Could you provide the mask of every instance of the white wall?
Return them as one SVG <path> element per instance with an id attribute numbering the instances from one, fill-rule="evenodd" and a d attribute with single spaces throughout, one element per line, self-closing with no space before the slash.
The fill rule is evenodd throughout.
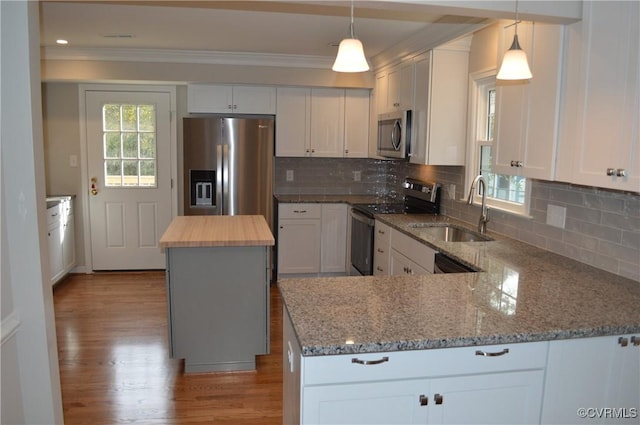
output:
<path id="1" fill-rule="evenodd" d="M 6 319 L 13 318 L 19 322 L 13 337 L 3 338 L 2 351 L 2 423 L 59 424 L 63 422 L 52 292 L 48 277 L 48 263 L 47 250 L 40 247 L 45 245 L 46 219 L 44 213 L 38 214 L 45 209 L 44 171 L 44 157 L 41 110 L 38 1 L 4 1 L 0 3 L 1 31 L 1 110 L 2 177 L 1 181 L 2 199 L 2 307 L 11 309 L 10 313 L 3 311 L 3 332 Z"/>

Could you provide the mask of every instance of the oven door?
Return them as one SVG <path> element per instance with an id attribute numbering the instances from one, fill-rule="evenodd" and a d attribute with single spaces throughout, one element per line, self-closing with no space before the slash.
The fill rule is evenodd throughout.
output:
<path id="1" fill-rule="evenodd" d="M 367 276 L 373 274 L 373 255 L 374 233 L 374 219 L 352 208 L 351 213 L 351 254 L 352 272 Z"/>

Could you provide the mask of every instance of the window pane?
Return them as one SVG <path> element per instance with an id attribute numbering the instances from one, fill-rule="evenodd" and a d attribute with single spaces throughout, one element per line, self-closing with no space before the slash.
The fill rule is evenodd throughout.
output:
<path id="1" fill-rule="evenodd" d="M 150 186 L 152 187 L 156 185 L 156 178 L 155 161 L 151 160 L 140 160 L 140 186 Z"/>
<path id="2" fill-rule="evenodd" d="M 120 105 L 108 104 L 103 106 L 103 129 L 106 131 L 120 131 Z"/>
<path id="3" fill-rule="evenodd" d="M 138 180 L 138 160 L 122 160 L 123 176 L 123 186 L 138 186 L 139 181 Z"/>
<path id="4" fill-rule="evenodd" d="M 109 132 L 111 133 L 105 133 L 104 136 L 105 142 L 104 140 L 105 150 L 105 158 L 121 158 L 120 132 L 116 133 Z"/>
<path id="5" fill-rule="evenodd" d="M 137 109 L 136 105 L 122 105 L 121 110 L 122 116 L 121 125 L 123 131 L 137 131 Z"/>
<path id="6" fill-rule="evenodd" d="M 133 158 L 138 159 L 138 137 L 137 133 L 122 133 L 122 143 L 123 147 L 122 151 L 122 158 Z"/>
<path id="7" fill-rule="evenodd" d="M 121 171 L 121 160 L 106 160 L 105 163 L 105 182 L 106 186 L 122 186 Z"/>
<path id="8" fill-rule="evenodd" d="M 138 131 L 143 132 L 155 132 L 155 109 L 153 105 L 139 105 L 138 110 L 138 114 L 139 126 Z"/>
<path id="9" fill-rule="evenodd" d="M 140 150 L 139 157 L 146 159 L 155 159 L 155 133 L 144 133 L 139 135 L 140 141 Z"/>
<path id="10" fill-rule="evenodd" d="M 496 91 L 495 89 L 489 89 L 487 95 L 488 102 L 487 107 L 487 125 L 486 140 L 493 140 L 494 136 L 495 107 L 495 103 Z"/>

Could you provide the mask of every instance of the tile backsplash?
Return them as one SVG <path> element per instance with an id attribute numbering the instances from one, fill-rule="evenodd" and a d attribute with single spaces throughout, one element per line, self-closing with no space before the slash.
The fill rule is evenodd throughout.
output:
<path id="1" fill-rule="evenodd" d="M 556 182 L 532 180 L 530 217 L 523 217 L 490 209 L 489 230 L 559 254 L 610 272 L 635 280 L 640 282 L 640 194 L 628 193 Z M 369 194 L 391 199 L 401 197 L 401 182 L 406 176 L 426 180 L 435 180 L 443 185 L 442 214 L 476 225 L 479 215 L 479 207 L 467 205 L 462 199 L 466 197 L 464 167 L 458 166 L 423 166 L 411 164 L 405 161 L 390 161 L 370 159 L 304 158 L 275 158 L 275 173 L 274 192 L 278 194 Z M 550 204 L 566 209 L 565 228 L 559 228 L 547 224 L 547 209 Z M 293 181 L 286 181 L 286 170 L 293 171 Z M 448 194 L 453 185 L 455 189 L 454 200 Z M 360 181 L 354 181 L 354 172 L 360 172 Z"/>

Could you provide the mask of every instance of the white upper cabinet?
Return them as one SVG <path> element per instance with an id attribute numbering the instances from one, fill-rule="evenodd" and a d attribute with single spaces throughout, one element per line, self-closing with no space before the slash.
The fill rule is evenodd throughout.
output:
<path id="1" fill-rule="evenodd" d="M 564 27 L 560 25 L 524 22 L 518 25 L 518 34 L 520 45 L 526 53 L 533 76 L 530 81 L 497 81 L 495 131 L 493 162 L 493 170 L 497 173 L 549 180 L 554 179 L 556 153 L 558 142 L 559 120 Z M 511 26 L 500 32 L 499 51 L 499 62 L 512 43 L 515 27 Z"/>
<path id="2" fill-rule="evenodd" d="M 370 112 L 370 90 L 348 89 L 345 92 L 345 114 L 344 157 L 353 158 L 368 158 L 369 140 Z"/>
<path id="3" fill-rule="evenodd" d="M 344 135 L 344 99 L 345 93 L 344 89 L 324 88 L 311 88 L 311 156 L 318 157 L 343 157 Z"/>
<path id="4" fill-rule="evenodd" d="M 468 60 L 471 37 L 427 52 L 415 58 L 415 105 L 413 109 L 412 122 L 413 139 L 411 143 L 410 163 L 431 165 L 465 165 L 466 130 L 468 83 Z"/>
<path id="5" fill-rule="evenodd" d="M 189 84 L 187 90 L 187 104 L 189 113 L 234 113 L 257 114 L 275 114 L 276 110 L 276 91 L 275 87 L 263 86 L 258 86 L 198 84 Z"/>
<path id="6" fill-rule="evenodd" d="M 376 100 L 376 110 L 377 114 L 409 109 L 413 109 L 414 81 L 414 64 L 410 61 L 404 62 L 376 75 L 376 92 L 375 96 Z"/>
<path id="7" fill-rule="evenodd" d="M 311 89 L 302 87 L 277 87 L 276 130 L 276 141 L 275 152 L 277 157 L 305 157 L 310 151 Z"/>
<path id="8" fill-rule="evenodd" d="M 627 2 L 583 2 L 583 21 L 567 26 L 567 51 L 565 67 L 562 120 L 557 168 L 557 180 L 592 186 L 634 191 L 640 191 L 640 27 L 638 23 L 640 14 L 640 2 L 631 1 Z"/>
<path id="9" fill-rule="evenodd" d="M 369 137 L 369 126 L 370 94 L 369 90 L 354 89 L 281 87 L 277 89 L 276 134 L 276 157 L 333 157 L 364 158 L 368 157 Z"/>

